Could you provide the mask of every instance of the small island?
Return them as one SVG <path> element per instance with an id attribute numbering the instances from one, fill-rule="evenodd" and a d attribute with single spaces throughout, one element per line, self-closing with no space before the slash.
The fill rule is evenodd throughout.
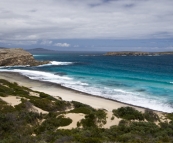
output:
<path id="1" fill-rule="evenodd" d="M 131 51 L 119 51 L 117 52 L 108 52 L 105 54 L 103 55 L 108 56 L 152 56 L 167 55 L 173 55 L 173 52 L 145 52 Z"/>

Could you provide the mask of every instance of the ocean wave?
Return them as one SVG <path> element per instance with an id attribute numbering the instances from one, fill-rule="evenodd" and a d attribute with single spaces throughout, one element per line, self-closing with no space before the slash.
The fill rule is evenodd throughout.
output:
<path id="1" fill-rule="evenodd" d="M 54 61 L 50 61 L 49 64 L 39 65 L 38 67 L 48 66 L 57 65 L 70 65 L 75 63 L 71 62 L 64 62 Z"/>
<path id="2" fill-rule="evenodd" d="M 15 66 L 0 66 L 0 69 L 5 68 L 11 68 L 14 67 L 12 68 L 18 67 L 16 68 L 25 67 L 29 67 L 31 65 L 19 65 Z"/>
<path id="3" fill-rule="evenodd" d="M 34 57 L 45 56 L 49 56 L 47 55 L 33 55 Z"/>
<path id="4" fill-rule="evenodd" d="M 138 106 L 151 109 L 165 112 L 169 112 L 169 113 L 173 112 L 173 108 L 172 107 L 165 98 L 155 97 L 157 96 L 148 95 L 145 93 L 128 91 L 124 89 L 116 89 L 112 90 L 111 88 L 102 88 L 87 86 L 88 87 L 79 86 L 67 85 L 63 85 L 69 88 L 94 95 L 110 99 L 119 101 L 125 103 L 130 104 L 136 106 Z"/>
<path id="5" fill-rule="evenodd" d="M 170 84 L 173 84 L 173 82 L 170 82 Z"/>
<path id="6" fill-rule="evenodd" d="M 66 76 L 61 76 L 53 73 L 40 71 L 30 70 L 13 69 L 0 69 L 0 71 L 9 72 L 17 72 L 21 74 L 22 75 L 26 76 L 31 79 L 35 80 L 46 81 L 59 84 L 62 85 L 67 84 L 65 85 L 69 84 L 67 85 L 73 85 L 86 86 L 89 84 L 79 81 L 77 81 L 70 77 Z"/>
<path id="7" fill-rule="evenodd" d="M 173 112 L 173 108 L 168 102 L 166 98 L 162 97 L 158 97 L 151 95 L 149 95 L 145 92 L 131 91 L 125 88 L 121 88 L 105 87 L 101 86 L 103 85 L 98 85 L 85 82 L 72 78 L 66 75 L 64 76 L 57 75 L 53 73 L 40 71 L 31 70 L 11 69 L 0 69 L 0 71 L 17 72 L 34 80 L 46 81 L 59 84 L 68 88 L 69 88 L 86 93 L 102 97 L 115 100 L 129 104 L 130 104 L 143 107 L 166 112 Z"/>

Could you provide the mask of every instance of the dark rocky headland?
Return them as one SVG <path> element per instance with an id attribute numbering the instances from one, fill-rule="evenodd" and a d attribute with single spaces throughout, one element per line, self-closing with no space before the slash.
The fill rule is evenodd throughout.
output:
<path id="1" fill-rule="evenodd" d="M 120 52 L 108 52 L 105 54 L 103 55 L 108 56 L 150 56 L 165 55 L 173 55 L 173 52 L 144 52 L 130 51 L 122 51 Z"/>
<path id="2" fill-rule="evenodd" d="M 36 66 L 40 65 L 47 64 L 50 62 L 48 61 L 39 61 L 35 60 L 32 54 L 20 48 L 11 49 L 5 48 L 1 48 L 0 51 L 0 66 L 14 66 L 21 65 L 25 66 L 27 65 L 32 66 Z"/>

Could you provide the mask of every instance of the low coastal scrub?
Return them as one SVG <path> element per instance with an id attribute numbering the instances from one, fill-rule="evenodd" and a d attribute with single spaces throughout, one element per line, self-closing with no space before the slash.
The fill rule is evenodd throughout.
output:
<path id="1" fill-rule="evenodd" d="M 118 117 L 118 118 L 122 118 L 128 120 L 138 120 L 143 121 L 144 119 L 144 117 L 142 113 L 137 110 L 133 109 L 135 108 L 129 107 L 120 107 L 122 108 L 117 108 L 119 109 L 115 110 L 112 111 L 114 115 Z"/>
<path id="2" fill-rule="evenodd" d="M 160 121 L 159 116 L 151 110 L 147 109 L 146 109 L 144 114 L 143 115 L 144 117 L 147 121 L 152 122 Z"/>
<path id="3" fill-rule="evenodd" d="M 38 135 L 48 131 L 51 132 L 52 132 L 56 131 L 58 127 L 63 126 L 67 126 L 72 123 L 72 120 L 69 118 L 63 118 L 65 117 L 61 115 L 57 117 L 56 116 L 48 115 L 48 116 L 44 122 L 37 128 L 36 129 L 35 131 L 37 134 Z"/>
<path id="4" fill-rule="evenodd" d="M 80 103 L 81 102 L 72 101 L 73 105 L 75 109 L 74 109 L 68 112 L 71 113 L 81 113 L 86 114 L 85 119 L 82 119 L 81 122 L 78 122 L 77 125 L 79 127 L 81 126 L 85 128 L 86 127 L 100 127 L 105 124 L 106 124 L 106 115 L 105 111 L 100 109 L 98 110 L 95 109 L 88 105 Z"/>
<path id="5" fill-rule="evenodd" d="M 101 127 L 106 123 L 106 111 L 101 109 L 97 110 L 89 106 L 75 101 L 69 102 L 58 100 L 51 96 L 43 93 L 33 91 L 25 87 L 21 87 L 15 83 L 10 83 L 4 80 L 0 80 L 0 96 L 5 97 L 10 95 L 15 96 L 21 99 L 21 103 L 13 107 L 4 101 L 0 99 L 0 143 L 30 143 L 34 142 L 43 143 L 106 143 L 110 142 L 123 143 L 160 143 L 173 142 L 173 113 L 167 114 L 165 112 L 165 116 L 170 120 L 164 122 L 159 119 L 158 115 L 154 112 L 150 110 L 146 110 L 142 113 L 130 107 L 124 107 L 114 110 L 113 111 L 113 115 L 111 121 L 113 121 L 115 116 L 122 118 L 118 125 L 111 126 L 108 130 Z M 77 128 L 69 130 L 70 129 L 58 129 L 58 127 L 71 125 L 72 119 L 64 117 L 64 113 L 84 113 L 86 117 L 77 123 Z M 33 105 L 43 110 L 48 111 L 47 114 L 38 113 L 33 107 Z M 73 105 L 74 109 L 67 112 L 66 110 L 69 106 Z M 39 97 L 34 96 L 30 95 L 30 92 L 38 93 Z M 160 121 L 158 125 L 155 124 L 156 121 Z M 133 120 L 139 120 L 136 122 Z"/>
<path id="6" fill-rule="evenodd" d="M 65 110 L 67 106 L 71 106 L 70 105 L 68 102 L 62 101 L 56 100 L 58 101 L 54 101 L 44 98 L 40 100 L 41 99 L 35 98 L 37 99 L 32 99 L 29 101 L 37 107 L 42 109 L 46 111 L 52 112 Z"/>
<path id="7" fill-rule="evenodd" d="M 119 108 L 115 110 L 115 109 L 112 111 L 113 113 L 116 117 L 128 120 L 137 120 L 142 121 L 146 120 L 150 122 L 153 122 L 160 121 L 159 116 L 151 110 L 147 109 L 146 109 L 144 113 L 141 112 L 131 107 L 122 107 L 120 108 Z"/>

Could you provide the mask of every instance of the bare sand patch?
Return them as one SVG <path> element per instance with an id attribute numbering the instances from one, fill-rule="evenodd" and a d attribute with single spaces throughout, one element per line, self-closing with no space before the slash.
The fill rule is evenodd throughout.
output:
<path id="1" fill-rule="evenodd" d="M 65 118 L 69 118 L 72 119 L 72 123 L 70 125 L 62 127 L 57 128 L 60 129 L 68 129 L 77 128 L 77 122 L 78 122 L 85 118 L 85 114 L 79 113 L 69 113 L 64 115 Z"/>
<path id="2" fill-rule="evenodd" d="M 34 92 L 29 92 L 30 96 L 41 97 L 39 95 L 41 94 Z"/>
<path id="3" fill-rule="evenodd" d="M 17 96 L 9 96 L 5 97 L 0 97 L 2 100 L 6 102 L 12 106 L 13 106 L 17 105 L 21 103 L 21 98 Z"/>

